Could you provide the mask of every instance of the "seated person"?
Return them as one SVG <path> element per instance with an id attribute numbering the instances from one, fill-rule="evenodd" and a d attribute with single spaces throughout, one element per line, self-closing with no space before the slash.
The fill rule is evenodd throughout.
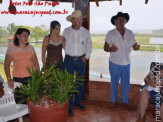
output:
<path id="1" fill-rule="evenodd" d="M 4 95 L 3 84 L 4 81 L 3 80 L 0 74 L 0 98 Z"/>
<path id="2" fill-rule="evenodd" d="M 163 105 L 161 104 L 162 102 L 160 92 L 160 88 L 163 84 L 163 64 L 162 66 L 159 62 L 157 66 L 156 64 L 153 68 L 152 67 L 149 73 L 145 78 L 144 80 L 146 84 L 142 91 L 141 92 L 140 99 L 139 104 L 140 102 L 140 115 L 137 121 L 138 122 L 145 122 L 145 114 L 148 107 L 150 97 L 151 98 L 155 101 L 155 104 L 156 102 L 155 109 L 158 111 L 160 111 L 160 115 L 159 115 L 161 118 L 162 122 L 163 122 Z M 159 83 L 159 87 L 158 85 Z"/>
<path id="3" fill-rule="evenodd" d="M 3 85 L 4 84 L 0 82 L 0 99 L 4 94 Z"/>

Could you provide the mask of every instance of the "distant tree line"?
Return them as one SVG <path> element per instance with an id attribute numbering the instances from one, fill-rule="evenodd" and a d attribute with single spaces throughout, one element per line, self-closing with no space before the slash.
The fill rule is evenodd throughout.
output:
<path id="1" fill-rule="evenodd" d="M 157 30 L 153 30 L 152 33 L 157 33 L 155 34 L 159 33 L 157 34 L 163 34 L 163 29 L 159 29 Z"/>
<path id="2" fill-rule="evenodd" d="M 29 40 L 31 42 L 35 42 L 37 45 L 38 41 L 39 40 L 43 40 L 43 38 L 44 36 L 49 34 L 49 28 L 48 31 L 45 27 L 45 25 L 36 26 L 34 27 L 24 26 L 20 25 L 18 26 L 13 23 L 11 23 L 6 27 L 4 27 L 0 26 L 0 42 L 6 42 L 8 41 L 7 38 L 12 35 L 14 35 L 17 29 L 20 28 L 26 28 L 30 30 L 31 34 Z"/>
<path id="3" fill-rule="evenodd" d="M 3 41 L 2 42 L 3 38 L 7 37 L 8 34 L 5 27 L 1 27 L 0 25 L 0 43 L 4 42 Z"/>

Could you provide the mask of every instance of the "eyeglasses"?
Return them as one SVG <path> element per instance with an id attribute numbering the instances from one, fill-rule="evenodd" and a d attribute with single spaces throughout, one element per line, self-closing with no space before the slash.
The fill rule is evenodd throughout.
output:
<path id="1" fill-rule="evenodd" d="M 126 20 L 116 20 L 116 23 L 121 23 L 119 22 L 123 23 L 127 21 Z"/>

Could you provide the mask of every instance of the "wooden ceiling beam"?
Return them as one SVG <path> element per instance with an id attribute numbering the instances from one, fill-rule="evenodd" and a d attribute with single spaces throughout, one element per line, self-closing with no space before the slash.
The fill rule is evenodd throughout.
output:
<path id="1" fill-rule="evenodd" d="M 97 8 L 98 6 L 99 8 L 99 1 L 97 0 L 95 0 Z"/>
<path id="2" fill-rule="evenodd" d="M 76 7 L 75 6 L 75 0 L 73 0 L 72 3 L 72 8 Z"/>
<path id="3" fill-rule="evenodd" d="M 120 0 L 120 5 L 122 5 L 122 0 Z"/>
<path id="4" fill-rule="evenodd" d="M 33 2 L 33 0 L 28 0 L 28 2 Z"/>
<path id="5" fill-rule="evenodd" d="M 60 0 L 60 2 L 71 2 L 71 3 L 75 1 L 73 0 Z M 111 1 L 121 1 L 119 0 L 98 0 L 98 1 L 98 2 Z M 56 2 L 58 0 L 35 0 L 38 1 L 51 1 Z M 96 2 L 97 0 L 89 0 L 91 2 Z"/>
<path id="6" fill-rule="evenodd" d="M 55 3 L 56 2 L 57 3 L 61 1 L 59 0 L 54 1 L 52 2 Z M 57 5 L 53 4 L 52 7 L 55 7 Z"/>

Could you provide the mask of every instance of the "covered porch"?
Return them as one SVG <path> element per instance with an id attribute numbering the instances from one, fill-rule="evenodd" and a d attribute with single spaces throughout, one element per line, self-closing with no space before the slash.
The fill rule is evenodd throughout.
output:
<path id="1" fill-rule="evenodd" d="M 89 76 L 89 61 L 87 61 L 87 65 L 86 72 L 85 77 L 86 75 L 86 80 L 84 83 L 85 87 L 83 104 L 86 105 L 86 111 L 83 111 L 75 107 L 74 110 L 74 116 L 72 117 L 68 117 L 68 122 L 134 122 L 136 121 L 137 109 L 138 98 L 139 96 L 140 84 L 131 84 L 130 86 L 130 90 L 129 99 L 130 103 L 129 103 L 132 108 L 130 110 L 125 107 L 121 106 L 121 91 L 120 86 L 119 84 L 118 93 L 118 103 L 117 107 L 113 109 L 109 108 L 110 90 L 110 82 L 107 81 L 102 79 L 90 79 Z M 112 1 L 110 0 L 84 0 L 82 1 L 88 2 L 88 5 L 83 7 L 81 3 L 82 0 L 54 0 L 54 1 L 61 2 L 72 2 L 72 5 L 74 5 L 76 10 L 80 9 L 84 9 L 86 16 L 87 14 L 87 19 L 83 21 L 83 26 L 89 30 L 90 20 L 90 15 L 89 10 L 90 12 L 89 2 L 96 2 L 96 5 L 99 6 L 99 2 L 102 1 Z M 153 111 L 153 106 L 151 105 L 148 110 L 146 116 L 146 121 L 149 122 L 153 122 L 156 120 L 153 116 L 151 111 Z M 25 122 L 30 122 L 29 115 L 23 117 L 24 121 Z M 122 5 L 122 0 L 118 0 L 120 5 Z M 145 3 L 148 3 L 148 0 L 145 0 Z M 14 122 L 18 120 L 14 120 L 10 122 Z M 3 1 L 1 0 L 0 0 L 1 3 Z"/>
<path id="2" fill-rule="evenodd" d="M 118 104 L 116 108 L 109 108 L 109 103 L 107 102 L 96 101 L 88 100 L 84 100 L 83 102 L 87 109 L 85 110 L 87 111 L 83 111 L 78 108 L 74 107 L 74 116 L 72 117 L 68 117 L 68 122 L 135 122 L 136 120 L 136 116 L 137 106 L 132 106 L 132 109 L 130 110 L 125 107 L 121 106 L 121 104 Z M 153 108 L 151 104 L 146 114 L 146 122 L 155 122 L 155 119 L 152 114 Z M 23 117 L 24 122 L 31 122 L 29 116 L 30 115 L 27 115 Z M 14 121 L 9 121 L 12 122 L 17 122 L 17 120 L 12 120 Z"/>

